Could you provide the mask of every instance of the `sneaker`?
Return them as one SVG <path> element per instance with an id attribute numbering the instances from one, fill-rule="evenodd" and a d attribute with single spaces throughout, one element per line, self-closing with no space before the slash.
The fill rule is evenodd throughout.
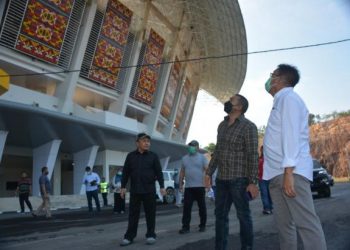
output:
<path id="1" fill-rule="evenodd" d="M 190 230 L 188 229 L 184 229 L 184 228 L 180 230 L 179 229 L 179 234 L 186 234 L 190 232 Z"/>
<path id="2" fill-rule="evenodd" d="M 266 215 L 271 215 L 272 214 L 272 210 L 263 210 L 263 214 Z"/>
<path id="3" fill-rule="evenodd" d="M 146 240 L 146 244 L 148 245 L 152 245 L 156 243 L 156 239 L 153 237 L 148 237 Z"/>
<path id="4" fill-rule="evenodd" d="M 206 228 L 204 227 L 199 227 L 199 232 L 205 232 L 206 230 Z"/>
<path id="5" fill-rule="evenodd" d="M 120 246 L 127 246 L 133 243 L 132 242 L 132 241 L 129 240 L 124 238 L 120 243 Z"/>

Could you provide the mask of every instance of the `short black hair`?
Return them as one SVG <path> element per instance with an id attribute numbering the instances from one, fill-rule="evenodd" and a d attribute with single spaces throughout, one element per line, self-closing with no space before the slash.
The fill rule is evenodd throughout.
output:
<path id="1" fill-rule="evenodd" d="M 91 171 L 90 165 L 89 167 L 88 165 L 85 169 L 85 171 Z"/>
<path id="2" fill-rule="evenodd" d="M 41 172 L 43 173 L 44 171 L 48 169 L 49 168 L 45 166 L 41 168 Z"/>
<path id="3" fill-rule="evenodd" d="M 287 84 L 291 85 L 293 87 L 298 83 L 300 79 L 300 75 L 298 69 L 294 66 L 287 64 L 281 64 L 277 66 L 278 74 L 278 75 L 282 75 L 287 82 Z"/>
<path id="4" fill-rule="evenodd" d="M 249 102 L 248 101 L 245 97 L 239 94 L 237 94 L 235 95 L 239 97 L 239 101 L 242 106 L 242 114 L 244 114 L 247 110 L 249 106 Z"/>

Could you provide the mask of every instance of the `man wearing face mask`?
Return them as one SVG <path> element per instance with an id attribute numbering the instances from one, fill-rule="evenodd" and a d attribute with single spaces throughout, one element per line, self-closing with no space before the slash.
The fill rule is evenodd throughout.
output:
<path id="1" fill-rule="evenodd" d="M 266 130 L 264 140 L 264 165 L 263 180 L 270 180 L 270 194 L 273 201 L 275 209 L 274 216 L 279 231 L 280 249 L 285 250 L 297 250 L 297 235 L 299 235 L 303 245 L 303 249 L 308 250 L 313 249 L 322 250 L 326 249 L 326 243 L 322 227 L 318 217 L 315 211 L 309 182 L 313 180 L 313 164 L 309 146 L 309 138 L 308 119 L 309 113 L 305 104 L 298 94 L 295 93 L 293 89 L 298 82 L 300 77 L 297 69 L 290 65 L 284 64 L 280 64 L 265 84 L 266 91 L 274 97 L 273 105 Z"/>
<path id="2" fill-rule="evenodd" d="M 249 200 L 256 198 L 258 194 L 257 182 L 258 166 L 258 135 L 256 125 L 249 120 L 245 118 L 244 114 L 248 108 L 248 100 L 241 95 L 237 94 L 224 104 L 224 110 L 228 114 L 218 126 L 217 143 L 207 171 L 205 180 L 207 188 L 209 187 L 215 170 L 217 169 L 215 208 L 216 223 L 215 228 L 216 232 L 215 245 L 215 250 L 223 250 L 227 249 L 229 226 L 228 217 L 232 202 L 236 209 L 236 214 L 240 224 L 240 231 L 241 249 L 247 250 L 253 248 L 253 226 L 249 204 Z"/>
<path id="3" fill-rule="evenodd" d="M 96 206 L 97 211 L 99 212 L 101 211 L 100 206 L 100 204 L 98 196 L 98 187 L 100 183 L 100 178 L 98 174 L 91 171 L 93 170 L 88 166 L 85 169 L 86 173 L 84 177 L 83 182 L 85 185 L 86 189 L 86 193 L 88 204 L 88 208 L 90 213 L 94 212 L 93 211 L 92 202 L 92 198 L 94 199 Z"/>
<path id="4" fill-rule="evenodd" d="M 190 232 L 191 213 L 193 202 L 197 201 L 198 206 L 199 210 L 200 221 L 199 228 L 199 232 L 204 232 L 206 226 L 207 214 L 205 200 L 205 194 L 204 175 L 208 165 L 208 161 L 206 157 L 202 154 L 198 152 L 199 148 L 199 144 L 195 139 L 188 144 L 188 154 L 182 158 L 182 166 L 180 171 L 179 182 L 180 190 L 183 190 L 183 181 L 185 177 L 186 182 L 184 192 L 184 202 L 182 222 L 182 229 L 178 232 L 181 234 L 185 234 Z"/>
<path id="5" fill-rule="evenodd" d="M 116 175 L 115 174 L 113 185 L 112 184 L 114 191 L 114 213 L 123 214 L 125 211 L 125 199 L 122 199 L 120 194 L 121 192 L 121 185 L 122 175 L 122 171 L 123 170 L 119 169 Z"/>

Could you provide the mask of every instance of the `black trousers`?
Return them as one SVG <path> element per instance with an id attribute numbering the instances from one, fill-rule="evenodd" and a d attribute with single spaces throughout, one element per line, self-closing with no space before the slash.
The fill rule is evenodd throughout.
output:
<path id="1" fill-rule="evenodd" d="M 117 213 L 124 212 L 125 212 L 125 199 L 123 199 L 121 198 L 120 193 L 114 193 L 114 212 L 119 212 Z"/>
<path id="2" fill-rule="evenodd" d="M 125 233 L 124 238 L 132 241 L 137 235 L 137 231 L 141 206 L 142 202 L 146 219 L 147 229 L 146 238 L 151 237 L 156 237 L 155 230 L 155 226 L 156 204 L 156 195 L 153 193 L 147 193 L 145 194 L 130 194 L 129 212 L 129 216 L 128 227 L 126 234 Z"/>
<path id="3" fill-rule="evenodd" d="M 108 193 L 100 193 L 102 194 L 103 202 L 104 206 L 108 206 L 108 202 L 107 197 Z"/>
<path id="4" fill-rule="evenodd" d="M 207 216 L 206 206 L 205 199 L 205 188 L 203 187 L 194 187 L 192 188 L 185 188 L 184 197 L 183 217 L 182 218 L 182 228 L 185 229 L 190 229 L 191 214 L 192 210 L 193 202 L 197 201 L 198 206 L 199 210 L 200 222 L 199 227 L 201 228 L 206 226 Z"/>
<path id="5" fill-rule="evenodd" d="M 98 190 L 93 190 L 95 191 L 86 191 L 86 193 L 88 204 L 89 212 L 92 212 L 93 211 L 92 202 L 92 198 L 94 198 L 97 210 L 98 211 L 102 210 L 100 208 L 100 204 L 98 196 Z"/>
<path id="6" fill-rule="evenodd" d="M 30 210 L 31 212 L 33 209 L 31 203 L 29 200 L 29 193 L 20 193 L 19 196 L 19 201 L 21 209 L 22 214 L 25 210 L 24 203 L 25 202 Z"/>

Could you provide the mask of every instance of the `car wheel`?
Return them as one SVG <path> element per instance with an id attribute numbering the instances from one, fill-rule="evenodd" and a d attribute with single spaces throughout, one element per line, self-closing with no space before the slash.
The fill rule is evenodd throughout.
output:
<path id="1" fill-rule="evenodd" d="M 175 203 L 176 199 L 174 189 L 172 188 L 167 188 L 166 190 L 166 194 L 163 198 L 164 203 L 167 204 L 171 204 Z"/>
<path id="2" fill-rule="evenodd" d="M 327 198 L 331 196 L 331 190 L 329 186 L 328 186 L 324 188 L 322 192 L 323 196 L 323 197 L 327 197 Z"/>

